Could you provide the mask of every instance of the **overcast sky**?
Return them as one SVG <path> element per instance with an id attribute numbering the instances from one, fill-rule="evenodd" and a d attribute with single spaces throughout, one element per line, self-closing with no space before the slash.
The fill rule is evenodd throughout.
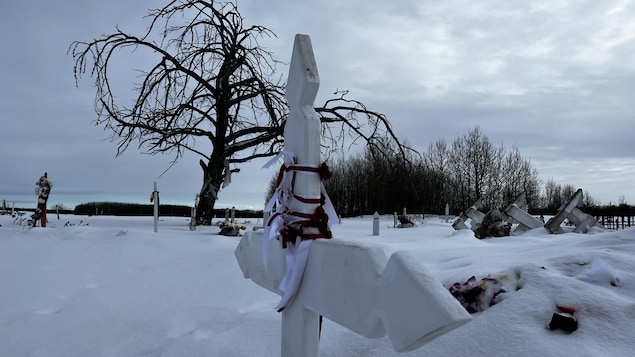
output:
<path id="1" fill-rule="evenodd" d="M 330 97 L 336 89 L 350 89 L 350 97 L 363 101 L 370 109 L 387 114 L 397 134 L 421 151 L 439 138 L 449 142 L 478 125 L 494 145 L 517 146 L 523 156 L 529 158 L 543 181 L 550 180 L 579 187 L 604 204 L 617 202 L 620 195 L 635 205 L 635 2 L 611 0 L 599 1 L 479 1 L 375 0 L 353 1 L 329 0 L 237 0 L 246 25 L 257 24 L 270 28 L 278 37 L 262 43 L 281 61 L 289 62 L 295 33 L 303 33 L 311 36 L 321 81 L 317 104 Z M 46 170 L 54 185 L 48 205 L 62 204 L 72 209 L 77 203 L 95 201 L 149 202 L 153 181 L 158 181 L 162 202 L 191 205 L 203 179 L 196 155 L 186 156 L 159 179 L 173 157 L 148 156 L 133 147 L 116 159 L 116 145 L 108 140 L 109 133 L 94 125 L 94 87 L 88 78 L 75 87 L 72 57 L 66 54 L 72 40 L 87 41 L 113 31 L 116 26 L 139 35 L 147 28 L 146 9 L 162 6 L 166 1 L 31 0 L 7 2 L 0 13 L 0 76 L 0 198 L 27 207 L 36 205 L 35 182 Z M 221 193 L 217 207 L 236 206 L 262 208 L 265 188 L 275 169 L 261 171 L 262 162 L 254 162 L 232 178 L 232 184 Z M 287 67 L 280 66 L 280 72 L 286 79 Z"/>

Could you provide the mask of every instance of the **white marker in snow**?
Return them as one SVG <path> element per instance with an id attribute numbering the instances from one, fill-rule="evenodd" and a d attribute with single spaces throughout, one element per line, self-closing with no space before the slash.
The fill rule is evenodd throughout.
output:
<path id="1" fill-rule="evenodd" d="M 387 258 L 383 249 L 335 239 L 317 239 L 288 246 L 296 252 L 296 257 L 291 259 L 288 250 L 286 256 L 279 240 L 268 238 L 263 231 L 253 231 L 243 236 L 235 252 L 236 257 L 244 276 L 265 288 L 283 296 L 281 356 L 286 357 L 318 357 L 319 315 L 323 316 L 368 338 L 378 338 L 387 335 L 396 351 L 412 350 L 441 335 L 470 321 L 471 317 L 467 312 L 434 277 L 427 273 L 421 263 L 400 251 Z M 320 84 L 310 39 L 307 35 L 296 35 L 287 89 L 290 111 L 285 130 L 285 151 L 293 154 L 298 164 L 314 167 L 320 164 L 320 122 L 312 106 Z M 320 176 L 309 174 L 300 174 L 295 177 L 294 193 L 305 198 L 319 197 L 321 193 Z M 290 200 L 287 209 L 292 212 L 313 212 L 319 204 Z M 297 289 L 291 299 L 287 300 L 289 281 L 297 281 Z"/>

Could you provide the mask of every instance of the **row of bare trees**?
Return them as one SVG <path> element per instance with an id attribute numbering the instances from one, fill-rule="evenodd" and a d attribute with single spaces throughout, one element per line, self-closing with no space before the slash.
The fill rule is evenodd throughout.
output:
<path id="1" fill-rule="evenodd" d="M 540 192 L 541 184 L 537 171 L 531 164 L 530 160 L 522 157 L 518 148 L 495 147 L 478 127 L 458 137 L 450 145 L 442 138 L 429 146 L 427 151 L 418 155 L 400 155 L 387 144 L 381 150 L 367 149 L 363 154 L 331 164 L 332 178 L 326 182 L 327 191 L 341 214 L 346 216 L 371 213 L 377 211 L 382 213 L 399 212 L 405 207 L 412 212 L 442 213 L 447 202 L 456 214 L 480 198 L 486 208 L 503 208 L 524 193 L 529 206 L 535 208 L 542 207 L 544 200 Z"/>
<path id="2" fill-rule="evenodd" d="M 512 202 L 523 193 L 530 207 L 536 207 L 540 205 L 540 184 L 539 173 L 532 165 L 529 159 L 522 157 L 518 148 L 514 146 L 510 150 L 501 145 L 496 147 L 484 134 L 480 128 L 476 127 L 464 135 L 456 137 L 449 145 L 444 139 L 440 139 L 429 146 L 427 151 L 423 154 L 425 165 L 435 171 L 440 173 L 443 178 L 441 189 L 445 192 L 445 199 L 454 207 L 461 209 L 468 207 L 477 199 L 481 199 L 484 207 L 497 208 L 503 207 Z"/>
<path id="3" fill-rule="evenodd" d="M 422 202 L 430 202 L 428 195 L 431 191 L 421 190 L 421 183 L 426 184 L 434 182 L 426 176 L 429 172 L 420 165 L 414 164 L 412 155 L 403 156 L 391 151 L 385 147 L 380 150 L 375 148 L 367 148 L 364 153 L 347 159 L 342 159 L 329 164 L 333 176 L 325 182 L 325 187 L 339 214 L 346 216 L 351 216 L 370 213 L 377 211 L 385 213 L 406 207 L 417 207 L 420 211 Z"/>
<path id="4" fill-rule="evenodd" d="M 476 127 L 465 134 L 457 137 L 450 144 L 442 138 L 429 145 L 424 153 L 402 155 L 394 150 L 391 141 L 385 141 L 378 147 L 367 149 L 364 153 L 352 158 L 337 161 L 330 166 L 333 176 L 325 185 L 339 212 L 346 216 L 371 213 L 375 211 L 384 213 L 399 212 L 405 207 L 412 212 L 442 213 L 448 203 L 453 213 L 459 213 L 480 198 L 485 209 L 506 207 L 521 195 L 525 196 L 529 210 L 536 212 L 554 212 L 576 193 L 577 187 L 571 184 L 559 184 L 552 177 L 543 183 L 536 168 L 533 167 L 530 160 L 522 156 L 518 147 L 494 146 L 480 128 Z M 597 209 L 599 203 L 586 191 L 581 205 L 587 209 Z M 623 197 L 618 207 L 628 207 Z"/>
<path id="5" fill-rule="evenodd" d="M 553 179 L 548 179 L 545 183 L 544 197 L 542 195 L 542 203 L 541 207 L 543 207 L 548 211 L 555 211 L 563 204 L 567 202 L 575 193 L 578 188 L 571 184 L 559 184 Z M 597 201 L 589 194 L 585 192 L 583 198 L 582 206 L 587 207 L 592 207 L 598 205 Z"/>

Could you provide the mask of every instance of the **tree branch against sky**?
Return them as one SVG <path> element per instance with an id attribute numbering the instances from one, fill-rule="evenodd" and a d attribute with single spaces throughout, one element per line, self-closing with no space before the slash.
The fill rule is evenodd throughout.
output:
<path id="1" fill-rule="evenodd" d="M 128 149 L 129 145 L 136 142 L 139 149 L 148 154 L 173 154 L 176 162 L 186 151 L 199 155 L 203 178 L 196 220 L 200 224 L 210 224 L 219 190 L 228 183 L 230 174 L 240 170 L 235 166 L 256 158 L 274 156 L 284 147 L 282 137 L 288 109 L 284 93 L 285 86 L 277 69 L 279 62 L 258 41 L 276 36 L 267 27 L 245 24 L 235 2 L 177 0 L 168 2 L 163 8 L 148 10 L 149 26 L 143 36 L 136 36 L 117 28 L 115 32 L 89 42 L 74 41 L 68 50 L 75 60 L 74 73 L 77 82 L 87 74 L 95 81 L 96 93 L 95 98 L 96 124 L 111 132 L 111 139 L 116 142 L 118 155 Z M 336 92 L 339 96 L 326 102 L 324 107 L 316 109 L 323 121 L 324 145 L 326 151 L 341 149 L 344 136 L 362 140 L 372 146 L 378 138 L 388 137 L 395 141 L 400 152 L 404 154 L 407 150 L 399 141 L 385 115 L 368 110 L 361 102 L 344 98 L 346 92 Z M 130 103 L 126 102 L 126 92 L 117 92 L 114 78 L 121 75 L 115 58 L 133 59 L 136 53 L 143 59 L 127 66 L 141 65 L 141 69 L 136 69 L 138 82 L 132 88 L 135 97 Z"/>

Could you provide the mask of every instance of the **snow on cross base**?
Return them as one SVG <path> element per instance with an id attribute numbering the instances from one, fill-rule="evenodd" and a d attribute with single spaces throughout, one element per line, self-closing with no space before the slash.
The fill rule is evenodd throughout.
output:
<path id="1" fill-rule="evenodd" d="M 299 240 L 289 243 L 284 250 L 280 239 L 270 239 L 276 232 L 266 231 L 247 232 L 234 252 L 244 276 L 270 291 L 283 295 L 281 356 L 286 357 L 314 357 L 318 356 L 319 330 L 319 315 L 323 316 L 367 338 L 379 338 L 387 335 L 396 351 L 407 351 L 416 349 L 429 341 L 470 321 L 471 316 L 432 275 L 428 274 L 422 264 L 403 252 L 397 252 L 388 257 L 383 249 L 334 239 Z M 312 106 L 320 84 L 309 36 L 298 34 L 295 38 L 287 88 L 290 111 L 285 130 L 285 164 L 317 168 L 320 163 L 320 122 Z M 296 195 L 304 199 L 277 199 L 287 205 L 278 211 L 295 212 L 314 212 L 318 205 L 312 199 L 323 194 L 319 175 L 298 174 L 292 182 L 292 194 L 287 191 L 285 197 Z"/>

